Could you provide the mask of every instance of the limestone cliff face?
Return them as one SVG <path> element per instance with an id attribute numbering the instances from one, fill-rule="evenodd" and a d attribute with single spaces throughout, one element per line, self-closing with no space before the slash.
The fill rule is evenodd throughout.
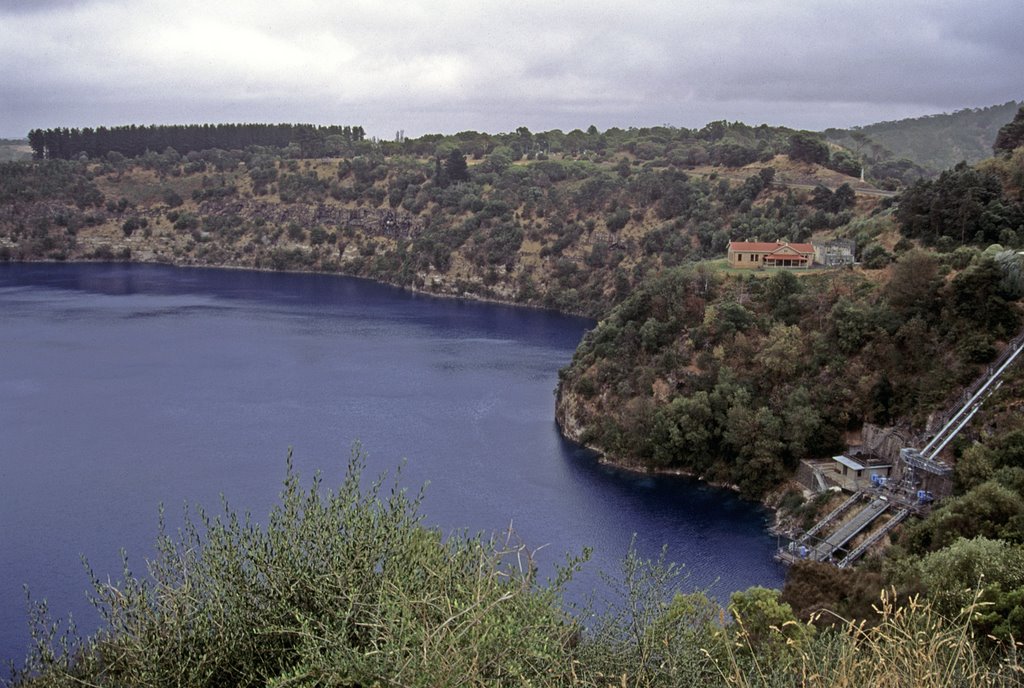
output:
<path id="1" fill-rule="evenodd" d="M 567 387 L 564 381 L 560 381 L 557 389 L 555 413 L 556 422 L 562 433 L 566 438 L 578 443 L 583 444 L 582 440 L 585 428 L 581 420 L 582 401 L 578 394 Z"/>

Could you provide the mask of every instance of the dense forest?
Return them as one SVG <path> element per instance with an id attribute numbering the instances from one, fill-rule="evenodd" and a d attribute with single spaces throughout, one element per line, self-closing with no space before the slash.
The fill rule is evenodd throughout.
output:
<path id="1" fill-rule="evenodd" d="M 786 482 L 801 459 L 839 451 L 868 423 L 914 429 L 958 394 L 1024 325 L 1024 108 L 995 135 L 995 158 L 954 166 L 931 179 L 898 166 L 860 183 L 860 154 L 807 132 L 718 121 L 698 130 L 659 128 L 438 136 L 383 141 L 323 138 L 182 152 L 173 146 L 133 152 L 81 150 L 0 166 L 0 260 L 132 260 L 347 273 L 430 291 L 550 307 L 600 318 L 560 376 L 556 415 L 565 433 L 632 467 L 688 472 L 759 497 L 772 492 L 789 517 L 813 521 L 829 497 L 807 497 Z M 95 583 L 107 628 L 84 645 L 60 633 L 40 609 L 34 621 L 38 645 L 15 682 L 26 685 L 351 685 L 387 680 L 407 685 L 792 685 L 797 675 L 808 685 L 925 685 L 1018 685 L 1023 673 L 1012 643 L 1024 633 L 1024 373 L 1016 369 L 954 445 L 955 493 L 928 515 L 894 533 L 889 551 L 847 571 L 808 562 L 792 568 L 784 591 L 747 590 L 721 606 L 701 594 L 677 595 L 678 569 L 628 556 L 614 579 L 622 596 L 600 610 L 564 610 L 560 590 L 583 560 L 571 559 L 554 581 L 538 582 L 526 549 L 515 541 L 448 538 L 420 526 L 416 503 L 399 494 L 360 493 L 358 456 L 341 488 L 303 491 L 290 470 L 279 508 L 264 530 L 227 511 L 218 521 L 204 516 L 176 537 L 162 533 L 151 579 L 126 574 L 120 586 Z M 816 240 L 853 239 L 858 266 L 798 271 L 729 269 L 723 257 L 730 240 Z"/>
<path id="2" fill-rule="evenodd" d="M 769 277 L 719 274 L 702 266 L 672 269 L 645 283 L 586 336 L 562 377 L 559 417 L 575 438 L 633 465 L 684 470 L 759 496 L 792 473 L 801 457 L 833 455 L 845 448 L 846 434 L 869 422 L 884 426 L 900 420 L 919 424 L 976 376 L 1002 343 L 1017 333 L 1022 321 L 1018 303 L 1024 295 L 1024 259 L 1015 250 L 964 248 L 946 255 L 908 249 L 883 275 L 846 271 L 801 276 L 785 271 Z"/>

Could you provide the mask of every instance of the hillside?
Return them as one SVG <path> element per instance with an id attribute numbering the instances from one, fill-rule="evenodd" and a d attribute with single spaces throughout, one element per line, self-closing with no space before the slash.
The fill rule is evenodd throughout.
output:
<path id="1" fill-rule="evenodd" d="M 1024 147 L 975 167 L 960 164 L 932 181 L 920 181 L 902 194 L 895 206 L 850 219 L 836 231 L 866 244 L 859 268 L 842 271 L 743 271 L 705 262 L 667 270 L 647 280 L 588 334 L 560 378 L 558 416 L 566 433 L 621 462 L 641 467 L 687 471 L 758 495 L 783 480 L 805 456 L 825 456 L 844 447 L 846 433 L 859 431 L 864 423 L 922 428 L 928 416 L 977 373 L 1022 326 L 1020 298 L 1024 297 L 1024 184 Z"/>
<path id="2" fill-rule="evenodd" d="M 866 259 L 859 268 L 839 271 L 728 271 L 707 262 L 666 271 L 642 285 L 586 335 L 569 366 L 561 371 L 556 413 L 565 434 L 603 452 L 608 460 L 643 470 L 682 471 L 758 496 L 788 480 L 803 457 L 828 457 L 858 443 L 865 423 L 898 428 L 908 437 L 922 430 L 930 414 L 953 402 L 1024 323 L 1024 186 L 1024 147 L 973 168 L 962 164 L 908 190 L 894 209 L 850 224 L 871 226 L 879 244 L 891 248 L 893 261 Z M 954 494 L 926 517 L 893 532 L 888 552 L 851 571 L 804 561 L 791 569 L 782 598 L 805 620 L 827 608 L 847 618 L 869 619 L 879 590 L 889 588 L 906 597 L 923 592 L 943 613 L 954 614 L 970 602 L 968 589 L 976 589 L 990 609 L 971 620 L 977 637 L 1004 640 L 1024 634 L 1024 440 L 1024 367 L 1018 365 L 944 457 L 954 464 Z M 813 499 L 794 486 L 781 497 L 783 510 L 808 526 L 838 503 L 826 493 Z"/>
<path id="3" fill-rule="evenodd" d="M 945 404 L 990 359 L 1001 342 L 1015 335 L 1021 323 L 1020 290 L 1003 289 L 1002 254 L 961 253 L 957 258 L 910 250 L 884 271 L 842 271 L 803 275 L 723 274 L 701 266 L 668 271 L 643 286 L 609 315 L 583 340 L 570 367 L 563 371 L 558 404 L 558 420 L 570 436 L 630 465 L 693 473 L 719 483 L 736 484 L 747 494 L 759 495 L 792 474 L 800 458 L 830 456 L 845 449 L 846 436 L 867 421 L 885 426 L 900 421 L 921 427 L 931 411 Z"/>
<path id="4" fill-rule="evenodd" d="M 1021 103 L 1010 101 L 1004 104 L 981 108 L 973 108 L 916 118 L 883 122 L 847 129 L 829 129 L 824 132 L 827 139 L 850 149 L 873 164 L 894 164 L 900 160 L 906 160 L 921 168 L 927 175 L 934 175 L 963 161 L 974 164 L 990 157 L 998 130 L 1012 119 Z"/>
<path id="5" fill-rule="evenodd" d="M 627 296 L 649 274 L 686 262 L 722 255 L 730 239 L 802 240 L 847 224 L 855 214 L 870 212 L 883 201 L 868 185 L 822 166 L 830 160 L 826 146 L 809 135 L 778 129 L 713 122 L 702 130 L 658 129 L 529 133 L 523 129 L 508 135 L 463 134 L 392 142 L 345 142 L 315 158 L 304 157 L 301 147 L 193 151 L 184 156 L 171 149 L 130 158 L 111 150 L 99 158 L 49 159 L 29 164 L 8 164 L 0 177 L 0 258 L 23 260 L 138 260 L 190 265 L 222 265 L 281 270 L 314 270 L 363 276 L 434 293 L 490 298 L 597 316 Z M 860 194 L 832 194 L 845 183 Z M 808 145 L 821 162 L 804 160 Z"/>

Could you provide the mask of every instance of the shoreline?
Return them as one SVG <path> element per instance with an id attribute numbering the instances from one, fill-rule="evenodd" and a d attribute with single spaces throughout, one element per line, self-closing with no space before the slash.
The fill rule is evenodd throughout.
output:
<path id="1" fill-rule="evenodd" d="M 395 282 L 342 271 L 308 270 L 283 270 L 247 265 L 212 263 L 198 263 L 157 260 L 142 260 L 131 258 L 126 260 L 78 258 L 62 260 L 39 258 L 0 261 L 0 264 L 110 264 L 159 265 L 178 268 L 217 269 L 260 272 L 265 273 L 323 275 L 356 279 L 396 288 L 413 294 L 448 299 L 459 299 L 549 312 L 565 316 L 579 318 L 592 321 L 596 324 L 600 319 L 579 312 L 565 311 L 552 307 L 506 299 L 482 296 L 466 292 L 460 294 L 448 292 L 437 292 Z"/>
<path id="2" fill-rule="evenodd" d="M 55 265 L 64 264 L 155 265 L 176 268 L 216 269 L 302 275 L 320 275 L 350 278 L 400 289 L 414 295 L 446 299 L 456 299 L 550 312 L 556 314 L 590 320 L 596 323 L 597 319 L 576 313 L 567 312 L 548 307 L 467 293 L 459 294 L 429 291 L 385 280 L 342 272 L 315 270 L 282 270 L 242 265 L 174 262 L 155 260 L 108 260 L 74 259 L 68 260 L 31 259 L 4 261 L 8 264 L 38 264 Z M 733 484 L 708 480 L 702 476 L 680 469 L 658 469 L 612 457 L 597 447 L 581 442 L 568 434 L 558 418 L 556 401 L 555 420 L 560 436 L 596 454 L 596 459 L 600 464 L 637 475 L 685 477 L 718 489 L 724 489 L 739 495 L 739 487 Z M 765 499 L 752 499 L 741 497 L 748 501 L 755 502 L 772 513 L 772 524 L 767 531 L 775 535 L 775 528 L 779 523 L 779 511 Z"/>
<path id="3" fill-rule="evenodd" d="M 638 475 L 667 476 L 683 477 L 720 489 L 725 489 L 740 496 L 740 490 L 737 484 L 708 480 L 703 476 L 683 469 L 675 468 L 653 468 L 636 463 L 610 457 L 608 453 L 594 446 L 581 441 L 569 435 L 558 418 L 556 413 L 556 425 L 562 437 L 594 453 L 598 463 Z M 742 499 L 758 503 L 770 509 L 775 509 L 764 500 L 758 499 L 750 499 L 741 495 Z"/>
<path id="4" fill-rule="evenodd" d="M 786 489 L 788 483 L 784 483 L 771 492 L 767 493 L 764 498 L 754 499 L 741 495 L 738 485 L 708 480 L 704 477 L 682 469 L 655 469 L 632 463 L 620 462 L 610 458 L 607 454 L 589 445 L 585 445 L 566 436 L 559 425 L 559 431 L 564 437 L 597 454 L 597 460 L 599 464 L 636 475 L 681 477 L 703 484 L 716 489 L 727 490 L 743 500 L 757 504 L 771 514 L 769 522 L 766 526 L 766 531 L 773 536 L 785 535 L 783 516 L 777 505 L 771 502 L 778 501 L 773 499 Z"/>
<path id="5" fill-rule="evenodd" d="M 772 491 L 767 493 L 760 498 L 751 498 L 742 495 L 737 484 L 708 480 L 703 476 L 680 468 L 655 468 L 613 457 L 597 447 L 582 441 L 565 427 L 564 410 L 561 405 L 563 400 L 561 386 L 556 387 L 555 420 L 559 432 L 562 437 L 594 453 L 599 464 L 637 475 L 683 477 L 717 489 L 727 490 L 742 499 L 757 504 L 771 513 L 770 524 L 765 528 L 770 535 L 779 535 L 783 526 L 783 517 L 777 506 L 779 496 L 788 486 L 789 482 L 782 484 Z"/>

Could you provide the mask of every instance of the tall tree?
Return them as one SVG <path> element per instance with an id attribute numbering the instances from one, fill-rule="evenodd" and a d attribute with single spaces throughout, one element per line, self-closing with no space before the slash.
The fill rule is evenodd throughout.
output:
<path id="1" fill-rule="evenodd" d="M 456 148 L 449 153 L 444 164 L 444 170 L 449 183 L 469 181 L 469 174 L 468 167 L 465 156 L 460 150 Z"/>
<path id="2" fill-rule="evenodd" d="M 28 134 L 28 139 L 33 152 L 33 157 L 36 159 L 43 159 L 45 156 L 45 134 L 43 130 L 39 129 L 33 129 Z"/>

